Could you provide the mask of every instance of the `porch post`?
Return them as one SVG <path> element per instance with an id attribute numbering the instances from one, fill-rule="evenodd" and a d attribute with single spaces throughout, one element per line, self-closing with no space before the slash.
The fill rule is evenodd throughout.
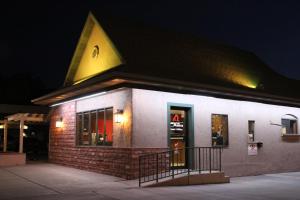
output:
<path id="1" fill-rule="evenodd" d="M 20 120 L 20 126 L 19 141 L 19 153 L 23 153 L 23 140 L 24 126 L 24 119 L 23 116 Z"/>
<path id="2" fill-rule="evenodd" d="M 7 141 L 8 127 L 8 122 L 6 118 L 4 121 L 4 141 L 3 148 L 3 152 L 6 152 L 7 150 Z"/>

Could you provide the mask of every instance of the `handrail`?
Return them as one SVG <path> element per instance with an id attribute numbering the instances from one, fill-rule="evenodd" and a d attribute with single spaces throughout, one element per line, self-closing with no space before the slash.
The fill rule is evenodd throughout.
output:
<path id="1" fill-rule="evenodd" d="M 189 176 L 191 172 L 202 173 L 205 171 L 207 173 L 211 173 L 215 171 L 220 172 L 222 168 L 222 147 L 188 147 L 181 149 L 174 149 L 160 152 L 141 155 L 139 157 L 139 186 L 144 183 L 152 181 L 158 182 L 160 178 L 161 179 L 169 177 L 172 177 L 172 179 L 177 175 L 187 173 Z"/>

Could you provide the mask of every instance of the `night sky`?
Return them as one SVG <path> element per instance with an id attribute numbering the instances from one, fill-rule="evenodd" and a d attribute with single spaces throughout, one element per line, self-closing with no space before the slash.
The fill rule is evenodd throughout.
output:
<path id="1" fill-rule="evenodd" d="M 254 52 L 266 63 L 276 71 L 290 78 L 300 79 L 300 0 L 289 1 L 239 0 L 235 1 L 225 0 L 204 0 L 192 1 L 186 0 L 174 1 L 118 1 L 114 0 L 104 1 L 89 1 L 85 0 L 80 3 L 73 3 L 76 1 L 31 1 L 11 1 L 10 5 L 1 5 L 0 61 L 1 65 L 1 77 L 7 77 L 17 73 L 26 73 L 41 79 L 48 88 L 56 88 L 62 86 L 65 76 L 86 18 L 89 10 L 99 8 L 112 15 L 129 17 L 154 25 L 181 32 L 189 33 Z"/>

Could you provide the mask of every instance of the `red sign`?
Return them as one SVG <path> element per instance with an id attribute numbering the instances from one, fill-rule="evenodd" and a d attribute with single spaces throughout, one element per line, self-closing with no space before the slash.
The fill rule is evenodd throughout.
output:
<path id="1" fill-rule="evenodd" d="M 171 114 L 170 129 L 171 131 L 175 131 L 179 132 L 183 131 L 183 127 L 184 127 L 183 123 L 184 119 L 183 119 L 181 114 Z"/>
<path id="2" fill-rule="evenodd" d="M 173 123 L 174 122 L 178 122 L 183 121 L 181 119 L 181 115 L 178 114 L 174 114 L 172 118 Z"/>

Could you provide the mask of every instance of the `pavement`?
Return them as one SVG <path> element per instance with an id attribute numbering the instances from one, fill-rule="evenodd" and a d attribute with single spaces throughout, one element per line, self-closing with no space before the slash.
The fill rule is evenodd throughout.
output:
<path id="1" fill-rule="evenodd" d="M 205 185 L 183 186 L 148 188 L 139 188 L 137 179 L 128 181 L 120 178 L 67 167 L 48 163 L 37 163 L 35 164 L 28 164 L 23 166 L 5 167 L 0 167 L 0 199 L 3 200 L 87 200 L 147 200 L 188 200 L 192 199 L 203 200 L 229 200 L 233 199 L 248 200 L 266 200 L 270 199 L 275 200 L 300 200 L 300 172 L 296 172 L 276 174 L 271 174 L 256 176 L 231 178 L 231 183 L 225 184 Z"/>

